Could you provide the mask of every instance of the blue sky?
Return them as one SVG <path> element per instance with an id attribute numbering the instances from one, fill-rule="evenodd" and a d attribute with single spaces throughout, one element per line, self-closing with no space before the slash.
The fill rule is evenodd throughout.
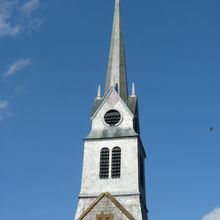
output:
<path id="1" fill-rule="evenodd" d="M 114 4 L 113 0 L 104 1 L 98 0 L 89 1 L 71 0 L 0 0 L 0 179 L 0 219 L 9 220 L 15 219 L 22 220 L 63 220 L 73 219 L 80 187 L 83 147 L 83 138 L 89 133 L 91 107 L 97 91 L 98 83 L 104 86 L 110 40 Z M 220 158 L 220 29 L 220 2 L 216 0 L 187 0 L 183 1 L 165 0 L 150 0 L 128 1 L 122 0 L 122 14 L 126 51 L 128 82 L 131 89 L 131 83 L 135 81 L 139 102 L 142 139 L 147 153 L 146 168 L 147 197 L 150 220 L 220 220 Z"/>

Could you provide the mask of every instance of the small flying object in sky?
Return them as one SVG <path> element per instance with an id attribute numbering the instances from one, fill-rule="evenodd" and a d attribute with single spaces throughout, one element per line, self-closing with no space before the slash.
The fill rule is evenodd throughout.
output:
<path id="1" fill-rule="evenodd" d="M 214 129 L 215 128 L 211 126 L 209 129 L 210 132 L 213 132 Z"/>

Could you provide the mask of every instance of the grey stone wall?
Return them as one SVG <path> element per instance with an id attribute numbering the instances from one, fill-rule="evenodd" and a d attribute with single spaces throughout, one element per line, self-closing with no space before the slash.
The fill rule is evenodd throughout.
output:
<path id="1" fill-rule="evenodd" d="M 114 205 L 107 197 L 104 197 L 84 218 L 86 220 L 95 220 L 97 214 L 101 214 L 103 212 L 105 214 L 113 214 L 114 216 L 114 220 L 128 220 L 128 218 L 121 212 L 119 208 Z"/>

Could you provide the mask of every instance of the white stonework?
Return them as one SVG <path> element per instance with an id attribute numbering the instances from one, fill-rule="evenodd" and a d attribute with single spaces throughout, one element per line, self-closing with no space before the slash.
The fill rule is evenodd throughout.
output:
<path id="1" fill-rule="evenodd" d="M 123 138 L 121 139 L 92 140 L 85 141 L 84 151 L 83 168 L 80 196 L 99 196 L 103 192 L 111 192 L 112 195 L 133 194 L 139 193 L 138 180 L 138 142 L 137 138 Z M 103 147 L 107 147 L 110 151 L 117 146 L 121 148 L 121 179 L 111 179 L 109 176 L 109 179 L 100 179 L 99 174 L 100 152 Z M 111 154 L 110 155 L 110 162 L 111 160 Z M 111 165 L 110 167 L 110 173 L 111 171 Z"/>
<path id="2" fill-rule="evenodd" d="M 101 193 L 105 192 L 109 192 L 133 215 L 135 219 L 140 220 L 147 219 L 143 217 L 147 211 L 145 207 L 145 203 L 144 186 L 141 187 L 140 180 L 140 153 L 143 157 L 144 152 L 140 143 L 138 135 L 134 136 L 126 137 L 118 137 L 94 139 L 85 139 L 84 144 L 84 148 L 83 169 L 82 174 L 81 189 L 79 197 L 79 202 L 75 220 L 88 208 Z M 122 119 L 117 126 L 116 124 L 117 129 L 133 129 L 133 115 L 116 91 L 112 89 L 103 101 L 102 105 L 97 110 L 92 118 L 92 127 L 91 132 L 97 133 L 106 129 L 116 129 L 115 127 L 111 127 L 105 123 L 104 118 L 105 113 L 111 109 L 119 110 Z M 120 147 L 121 151 L 121 174 L 119 179 L 112 179 L 110 174 L 111 172 L 111 152 L 114 147 Z M 100 179 L 99 175 L 100 163 L 100 153 L 102 148 L 108 148 L 110 152 L 109 178 L 105 179 Z"/>
<path id="3" fill-rule="evenodd" d="M 109 92 L 101 105 L 94 114 L 91 119 L 92 121 L 92 126 L 91 131 L 93 132 L 108 129 L 108 130 L 115 129 L 106 124 L 104 120 L 104 116 L 106 112 L 112 109 L 119 111 L 122 117 L 121 120 L 118 125 L 118 128 L 125 129 L 129 129 L 127 128 L 133 129 L 133 119 L 134 115 L 131 112 L 127 106 L 121 98 L 113 87 L 112 88 Z"/>

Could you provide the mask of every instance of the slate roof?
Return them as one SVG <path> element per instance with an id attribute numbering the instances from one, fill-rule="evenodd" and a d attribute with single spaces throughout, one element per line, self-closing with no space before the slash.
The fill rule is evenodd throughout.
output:
<path id="1" fill-rule="evenodd" d="M 138 97 L 134 96 L 135 97 L 129 96 L 127 100 L 124 100 L 125 103 L 128 107 L 130 111 L 134 114 L 136 113 L 137 109 L 137 98 Z M 97 110 L 102 103 L 105 97 L 103 97 L 99 99 L 95 99 L 92 110 L 92 114 L 90 115 L 93 115 Z"/>
<path id="2" fill-rule="evenodd" d="M 108 65 L 105 90 L 105 96 L 113 85 L 114 86 L 123 100 L 126 100 L 128 96 L 127 84 L 126 71 L 126 64 L 125 59 L 124 44 L 123 40 L 122 29 L 120 11 L 120 0 L 116 0 L 115 3 L 115 7 L 113 24 L 111 42 L 110 48 Z"/>

